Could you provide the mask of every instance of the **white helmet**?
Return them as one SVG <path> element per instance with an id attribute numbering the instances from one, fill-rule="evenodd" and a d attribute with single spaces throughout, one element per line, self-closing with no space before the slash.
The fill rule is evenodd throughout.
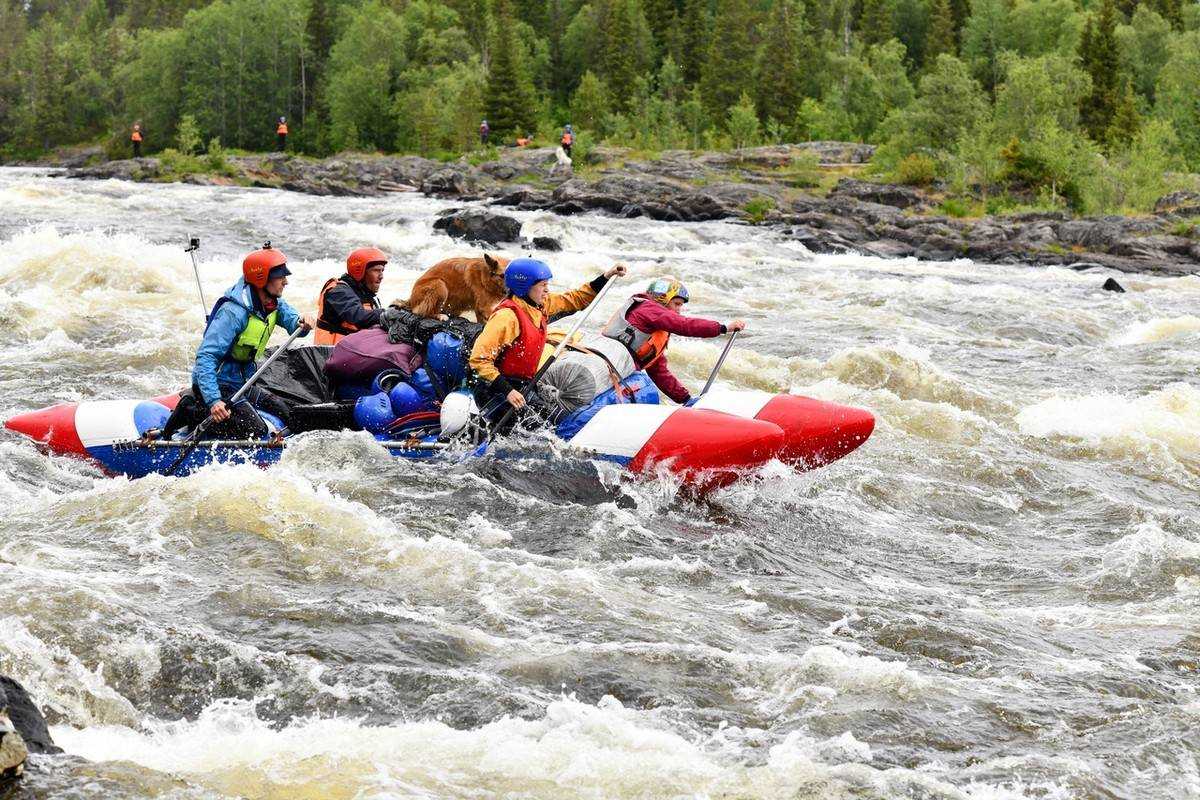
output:
<path id="1" fill-rule="evenodd" d="M 446 437 L 453 436 L 465 428 L 471 417 L 478 414 L 478 409 L 474 400 L 472 393 L 466 390 L 461 390 L 449 393 L 442 402 L 440 414 L 440 424 L 441 436 Z"/>

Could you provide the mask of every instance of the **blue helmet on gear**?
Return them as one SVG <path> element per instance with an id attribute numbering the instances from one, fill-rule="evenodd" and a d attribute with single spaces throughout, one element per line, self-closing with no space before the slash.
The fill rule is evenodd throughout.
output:
<path id="1" fill-rule="evenodd" d="M 536 283 L 545 280 L 549 280 L 552 276 L 552 271 L 546 263 L 540 260 L 529 258 L 518 258 L 509 263 L 504 274 L 504 282 L 507 289 L 514 295 L 518 297 L 525 297 Z"/>

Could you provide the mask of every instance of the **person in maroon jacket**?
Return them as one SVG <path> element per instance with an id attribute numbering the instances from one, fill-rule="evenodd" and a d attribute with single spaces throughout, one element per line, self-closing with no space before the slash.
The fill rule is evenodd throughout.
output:
<path id="1" fill-rule="evenodd" d="M 665 277 L 652 281 L 646 292 L 635 294 L 601 331 L 603 335 L 621 342 L 629 351 L 639 369 L 644 369 L 658 388 L 676 403 L 685 404 L 691 399 L 691 394 L 670 371 L 665 353 L 671 334 L 699 338 L 713 338 L 732 331 L 742 331 L 745 327 L 743 320 L 735 320 L 727 324 L 701 318 L 683 316 L 681 312 L 689 297 L 686 287 L 675 278 Z"/>

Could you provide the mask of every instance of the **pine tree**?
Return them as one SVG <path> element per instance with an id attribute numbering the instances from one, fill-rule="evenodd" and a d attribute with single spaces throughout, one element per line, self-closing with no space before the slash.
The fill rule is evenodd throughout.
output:
<path id="1" fill-rule="evenodd" d="M 495 29 L 485 97 L 486 114 L 493 134 L 498 140 L 532 132 L 536 126 L 536 119 L 532 83 L 523 65 L 518 51 L 520 47 L 508 0 L 498 0 L 496 7 Z"/>
<path id="2" fill-rule="evenodd" d="M 928 67 L 935 64 L 938 55 L 944 54 L 956 55 L 956 41 L 953 15 L 948 0 L 931 0 L 930 9 L 930 20 L 925 47 L 925 62 Z"/>
<path id="3" fill-rule="evenodd" d="M 702 90 L 710 112 L 716 117 L 723 117 L 729 108 L 736 104 L 743 93 L 754 92 L 754 75 L 747 65 L 754 63 L 754 47 L 751 37 L 753 13 L 749 0 L 718 0 L 717 12 L 701 78 Z"/>
<path id="4" fill-rule="evenodd" d="M 790 123 L 803 98 L 802 71 L 799 56 L 801 49 L 801 15 L 794 6 L 792 0 L 776 0 L 762 34 L 764 42 L 759 56 L 756 105 L 764 122 L 774 119 L 778 122 Z"/>
<path id="5" fill-rule="evenodd" d="M 1115 109 L 1113 118 L 1106 133 L 1106 140 L 1110 149 L 1115 150 L 1121 150 L 1127 148 L 1137 135 L 1141 125 L 1141 119 L 1137 109 L 1135 93 L 1130 82 L 1126 80 Z"/>
<path id="6" fill-rule="evenodd" d="M 859 37 L 867 45 L 888 42 L 894 35 L 894 9 L 893 0 L 863 0 L 861 11 L 858 22 Z"/>
<path id="7" fill-rule="evenodd" d="M 683 69 L 685 81 L 690 84 L 696 84 L 700 79 L 706 58 L 710 24 L 706 0 L 685 0 L 681 27 L 682 51 L 678 59 Z"/>
<path id="8" fill-rule="evenodd" d="M 1089 18 L 1080 45 L 1079 54 L 1082 67 L 1092 79 L 1092 93 L 1081 103 L 1081 119 L 1085 128 L 1094 141 L 1103 142 L 1113 120 L 1119 98 L 1119 52 L 1115 33 L 1116 23 L 1116 11 L 1113 0 L 1104 0 L 1100 10 L 1099 19 Z"/>
<path id="9" fill-rule="evenodd" d="M 636 0 L 611 0 L 606 18 L 605 35 L 604 70 L 606 81 L 611 90 L 614 109 L 627 112 L 634 83 L 639 73 L 631 44 L 638 24 L 633 16 L 641 12 Z"/>
<path id="10" fill-rule="evenodd" d="M 644 11 L 646 18 L 657 41 L 661 44 L 665 41 L 672 19 L 678 13 L 674 0 L 645 0 Z"/>

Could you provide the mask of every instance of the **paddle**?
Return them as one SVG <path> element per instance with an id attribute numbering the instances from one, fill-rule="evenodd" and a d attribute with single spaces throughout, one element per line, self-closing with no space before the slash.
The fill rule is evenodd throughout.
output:
<path id="1" fill-rule="evenodd" d="M 531 394 L 542 377 L 582 326 L 594 309 L 598 307 L 605 295 L 618 280 L 620 276 L 615 276 L 610 279 L 588 306 L 584 310 L 566 335 L 559 343 L 551 355 L 541 366 L 526 386 L 523 395 Z M 471 455 L 477 457 L 485 453 L 491 441 L 517 409 L 509 403 L 508 407 L 496 423 L 489 427 L 486 437 Z"/>
<path id="2" fill-rule="evenodd" d="M 277 349 L 256 371 L 228 401 L 227 406 L 231 408 L 241 401 L 248 391 L 266 371 L 268 367 L 284 353 L 296 338 L 306 331 L 305 325 L 300 323 L 284 344 Z M 166 476 L 172 476 L 184 460 L 193 452 L 200 441 L 200 437 L 214 419 L 210 413 L 185 439 L 181 444 L 187 445 L 165 473 Z"/>
<path id="3" fill-rule="evenodd" d="M 702 397 L 710 390 L 728 355 L 740 331 L 733 331 L 728 340 L 715 365 L 703 389 L 696 399 Z"/>

